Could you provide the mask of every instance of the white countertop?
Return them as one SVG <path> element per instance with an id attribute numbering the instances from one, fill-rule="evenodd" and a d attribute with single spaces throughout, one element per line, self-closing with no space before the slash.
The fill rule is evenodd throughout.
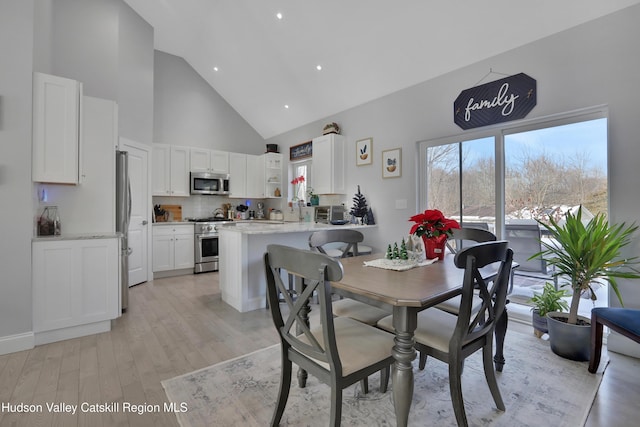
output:
<path id="1" fill-rule="evenodd" d="M 231 232 L 247 234 L 275 234 L 286 233 L 311 232 L 321 230 L 344 229 L 358 229 L 373 228 L 377 225 L 361 225 L 353 224 L 337 225 L 309 222 L 271 223 L 265 223 L 262 221 L 248 221 L 246 222 L 237 222 L 233 224 L 229 224 L 218 228 L 218 232 Z"/>
<path id="2" fill-rule="evenodd" d="M 151 225 L 156 226 L 166 226 L 185 225 L 192 225 L 196 223 L 189 221 L 167 221 L 165 222 L 155 222 Z"/>
<path id="3" fill-rule="evenodd" d="M 33 243 L 34 242 L 72 240 L 99 239 L 103 239 L 120 238 L 123 234 L 115 232 L 117 233 L 97 233 L 93 234 L 89 233 L 84 234 L 68 234 L 45 236 L 37 236 L 32 238 Z"/>

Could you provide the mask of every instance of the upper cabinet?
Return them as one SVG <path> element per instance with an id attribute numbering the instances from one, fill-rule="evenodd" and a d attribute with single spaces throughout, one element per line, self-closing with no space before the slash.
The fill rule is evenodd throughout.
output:
<path id="1" fill-rule="evenodd" d="M 261 156 L 263 158 L 265 175 L 264 173 L 264 197 L 269 198 L 276 198 L 281 197 L 282 188 L 282 154 L 278 153 L 267 153 Z"/>
<path id="2" fill-rule="evenodd" d="M 182 196 L 186 197 L 190 195 L 189 180 L 190 148 L 186 147 L 163 144 L 153 144 L 153 163 L 152 161 L 153 174 L 152 187 L 153 185 L 153 195 L 158 196 Z"/>
<path id="3" fill-rule="evenodd" d="M 190 148 L 190 172 L 204 172 L 225 174 L 229 174 L 229 153 L 224 151 L 204 149 L 200 148 Z"/>
<path id="4" fill-rule="evenodd" d="M 328 134 L 313 139 L 312 169 L 313 183 L 314 191 L 319 194 L 346 194 L 345 181 L 345 140 L 342 135 L 334 134 Z"/>
<path id="5" fill-rule="evenodd" d="M 229 181 L 230 189 L 230 193 L 229 197 L 240 197 L 238 198 L 246 197 L 247 191 L 247 155 L 239 153 L 229 153 L 230 183 Z"/>
<path id="6" fill-rule="evenodd" d="M 77 184 L 79 179 L 80 139 L 80 105 L 82 93 L 82 84 L 75 80 L 39 73 L 34 73 L 33 90 L 33 135 L 32 158 L 32 181 L 71 184 Z"/>

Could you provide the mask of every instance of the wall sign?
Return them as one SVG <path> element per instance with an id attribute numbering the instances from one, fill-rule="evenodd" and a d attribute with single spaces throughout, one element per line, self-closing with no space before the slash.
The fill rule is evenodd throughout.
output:
<path id="1" fill-rule="evenodd" d="M 312 140 L 307 142 L 303 143 L 290 147 L 290 161 L 299 160 L 311 157 L 312 155 Z"/>
<path id="2" fill-rule="evenodd" d="M 470 129 L 524 118 L 536 106 L 536 80 L 523 73 L 511 76 L 462 91 L 454 102 L 454 122 L 463 129 Z"/>

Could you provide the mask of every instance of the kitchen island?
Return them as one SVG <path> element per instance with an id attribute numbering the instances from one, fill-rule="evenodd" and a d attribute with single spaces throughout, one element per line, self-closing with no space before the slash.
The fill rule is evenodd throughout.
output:
<path id="1" fill-rule="evenodd" d="M 364 234 L 366 243 L 367 233 L 375 229 L 377 225 L 336 225 L 307 222 L 281 223 L 261 223 L 259 220 L 245 223 L 241 222 L 228 226 L 219 227 L 220 253 L 219 280 L 222 300 L 242 313 L 266 307 L 266 283 L 263 260 L 267 245 L 272 244 L 280 244 L 304 249 L 308 249 L 308 238 L 312 232 L 321 230 L 342 229 L 356 229 Z"/>

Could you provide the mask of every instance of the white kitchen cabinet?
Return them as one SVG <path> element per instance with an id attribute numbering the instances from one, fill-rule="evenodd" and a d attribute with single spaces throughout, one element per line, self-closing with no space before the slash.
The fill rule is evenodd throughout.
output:
<path id="1" fill-rule="evenodd" d="M 265 198 L 264 162 L 262 156 L 252 155 L 247 155 L 246 164 L 247 162 L 247 175 L 246 198 Z"/>
<path id="2" fill-rule="evenodd" d="M 118 237 L 69 240 L 37 240 L 32 243 L 33 324 L 37 344 L 41 344 L 110 330 L 110 321 L 120 315 L 119 255 L 120 247 Z"/>
<path id="3" fill-rule="evenodd" d="M 262 156 L 244 154 L 240 153 L 229 153 L 230 179 L 230 198 L 265 198 L 264 163 Z"/>
<path id="4" fill-rule="evenodd" d="M 246 197 L 247 191 L 247 155 L 240 153 L 230 153 L 229 158 L 230 180 L 229 184 L 230 188 L 230 193 L 229 197 L 234 198 L 241 198 Z"/>
<path id="5" fill-rule="evenodd" d="M 269 198 L 277 198 L 282 196 L 276 196 L 276 188 L 282 194 L 283 185 L 282 184 L 282 154 L 278 153 L 267 153 L 261 156 L 263 158 L 264 174 L 264 197 Z"/>
<path id="6" fill-rule="evenodd" d="M 188 147 L 175 146 L 164 144 L 154 144 L 152 154 L 153 158 L 152 165 L 153 170 L 152 175 L 153 195 L 158 196 L 182 196 L 187 197 L 190 195 L 189 178 L 190 151 Z"/>
<path id="7" fill-rule="evenodd" d="M 190 148 L 190 172 L 204 172 L 224 174 L 229 174 L 229 153 L 225 151 L 204 149 L 200 148 Z"/>
<path id="8" fill-rule="evenodd" d="M 81 141 L 80 135 L 82 84 L 74 80 L 41 73 L 34 73 L 33 82 L 33 119 L 32 152 L 32 181 L 54 183 L 77 184 L 79 177 L 80 145 Z"/>
<path id="9" fill-rule="evenodd" d="M 312 169 L 313 185 L 314 191 L 319 194 L 346 194 L 345 181 L 345 140 L 342 135 L 334 134 L 327 134 L 313 139 Z"/>
<path id="10" fill-rule="evenodd" d="M 153 272 L 157 272 L 182 269 L 190 268 L 194 268 L 194 226 L 191 224 L 184 224 L 172 225 L 155 225 L 153 228 Z"/>

